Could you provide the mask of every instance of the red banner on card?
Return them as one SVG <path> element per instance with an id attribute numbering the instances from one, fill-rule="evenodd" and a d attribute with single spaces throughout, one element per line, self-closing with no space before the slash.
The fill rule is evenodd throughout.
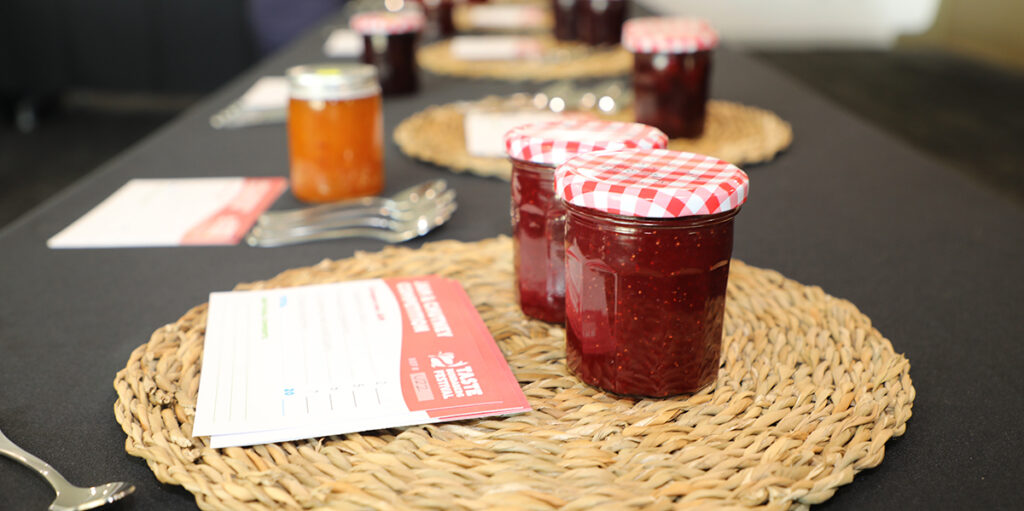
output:
<path id="1" fill-rule="evenodd" d="M 426 411 L 431 417 L 445 419 L 491 415 L 500 410 L 510 413 L 530 410 L 529 406 L 503 355 L 461 285 L 456 281 L 435 276 L 385 280 L 397 298 L 403 311 L 403 327 L 401 373 L 403 397 L 410 411 Z"/>

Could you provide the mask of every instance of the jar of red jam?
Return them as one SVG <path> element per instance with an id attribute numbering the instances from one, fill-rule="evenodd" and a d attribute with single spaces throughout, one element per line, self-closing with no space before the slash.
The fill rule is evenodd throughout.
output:
<path id="1" fill-rule="evenodd" d="M 634 71 L 633 78 L 636 120 L 660 128 L 673 138 L 696 138 L 702 135 L 705 123 L 712 50 L 717 45 L 718 35 L 706 21 L 689 18 L 636 18 L 626 22 L 623 28 L 622 45 L 634 54 Z"/>
<path id="2" fill-rule="evenodd" d="M 577 36 L 577 25 L 576 0 L 551 0 L 554 20 L 554 35 L 557 40 L 568 41 L 575 40 Z"/>
<path id="3" fill-rule="evenodd" d="M 505 135 L 506 148 L 513 167 L 511 178 L 511 212 L 515 269 L 517 280 L 516 290 L 521 308 L 526 315 L 552 323 L 564 322 L 564 209 L 554 192 L 554 169 L 570 157 L 590 151 L 632 148 L 664 148 L 668 139 L 662 132 L 642 124 L 578 119 L 568 119 L 527 125 L 514 128 Z"/>
<path id="4" fill-rule="evenodd" d="M 748 196 L 748 175 L 731 164 L 707 156 L 663 150 L 597 151 L 575 157 L 558 167 L 555 178 L 557 191 L 566 208 L 566 359 L 569 370 L 585 382 L 618 394 L 657 397 L 696 392 L 715 380 L 718 372 L 726 291 L 733 240 L 733 219 Z"/>
<path id="5" fill-rule="evenodd" d="M 592 45 L 604 45 L 619 44 L 623 26 L 626 17 L 627 7 L 627 0 L 577 0 L 577 38 L 583 42 Z"/>
<path id="6" fill-rule="evenodd" d="M 291 190 L 298 199 L 309 202 L 328 202 L 354 197 L 378 194 L 384 186 L 383 153 L 383 126 L 380 89 L 373 66 L 361 64 L 319 64 L 292 67 L 287 70 L 290 92 L 288 112 L 288 126 Z"/>
<path id="7" fill-rule="evenodd" d="M 455 3 L 459 0 L 414 0 L 421 6 L 424 11 L 426 20 L 426 26 L 424 30 L 424 35 L 430 40 L 450 37 L 454 35 L 456 31 L 453 14 Z"/>
<path id="8" fill-rule="evenodd" d="M 418 9 L 406 9 L 398 12 L 377 11 L 360 13 L 353 16 L 350 21 L 351 28 L 364 36 L 364 49 L 361 61 L 376 66 L 382 90 L 385 95 L 412 93 L 419 89 L 418 69 L 415 58 L 416 43 L 425 22 L 424 14 Z"/>

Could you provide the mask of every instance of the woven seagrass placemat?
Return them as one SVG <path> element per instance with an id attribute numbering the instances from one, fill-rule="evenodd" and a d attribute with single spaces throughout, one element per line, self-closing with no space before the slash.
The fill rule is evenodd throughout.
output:
<path id="1" fill-rule="evenodd" d="M 709 100 L 705 131 L 698 139 L 674 139 L 669 142 L 670 149 L 708 155 L 739 165 L 767 162 L 792 143 L 793 135 L 791 125 L 772 112 L 761 108 L 720 100 Z M 509 180 L 512 167 L 506 158 L 479 157 L 469 154 L 466 149 L 464 123 L 465 113 L 472 107 L 497 107 L 510 99 L 492 96 L 475 102 L 460 102 L 432 106 L 403 120 L 394 131 L 395 142 L 404 153 L 414 158 L 448 168 L 456 172 L 468 172 L 478 175 Z M 634 114 L 630 108 L 606 118 L 632 122 Z"/>
<path id="2" fill-rule="evenodd" d="M 539 8 L 543 13 L 537 25 L 526 27 L 516 27 L 502 28 L 492 27 L 482 28 L 475 22 L 472 11 L 481 6 L 461 3 L 455 5 L 452 12 L 453 24 L 458 32 L 495 32 L 499 33 L 506 32 L 511 33 L 534 32 L 550 32 L 554 26 L 554 15 L 550 8 L 550 3 L 543 0 L 490 0 L 490 5 L 498 4 L 515 5 L 525 7 Z"/>
<path id="3" fill-rule="evenodd" d="M 904 434 L 915 394 L 909 375 L 909 364 L 852 304 L 764 269 L 734 261 L 730 273 L 721 371 L 715 387 L 687 397 L 639 400 L 616 397 L 582 384 L 565 372 L 562 328 L 523 317 L 514 299 L 510 238 L 502 237 L 471 243 L 445 241 L 428 244 L 418 250 L 394 248 L 287 271 L 267 281 L 239 285 L 238 289 L 256 289 L 401 275 L 436 274 L 460 280 L 501 348 L 534 411 L 509 417 L 400 428 L 243 448 L 210 449 L 207 437 L 191 438 L 207 312 L 206 304 L 193 308 L 178 321 L 158 329 L 116 376 L 116 418 L 127 434 L 126 452 L 144 458 L 160 481 L 185 487 L 203 510 L 336 509 L 660 509 L 702 507 L 802 509 L 825 500 L 860 471 L 880 464 L 887 439 Z"/>
<path id="4" fill-rule="evenodd" d="M 417 50 L 417 63 L 421 68 L 436 74 L 472 78 L 483 78 L 514 81 L 540 81 L 608 77 L 628 74 L 633 68 L 633 55 L 620 46 L 605 48 L 593 48 L 581 43 L 556 41 L 552 36 L 535 36 L 544 48 L 541 58 L 517 60 L 489 60 L 471 61 L 455 58 L 450 51 L 450 40 L 440 41 L 423 46 Z"/>

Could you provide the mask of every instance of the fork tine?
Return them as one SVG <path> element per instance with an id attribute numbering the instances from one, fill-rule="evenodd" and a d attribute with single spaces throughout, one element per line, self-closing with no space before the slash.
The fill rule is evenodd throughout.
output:
<path id="1" fill-rule="evenodd" d="M 388 215 L 376 214 L 354 215 L 345 214 L 325 216 L 316 220 L 302 223 L 268 224 L 257 225 L 254 229 L 260 232 L 270 234 L 305 233 L 328 229 L 334 229 L 350 227 L 367 227 L 388 229 L 397 224 L 419 218 L 425 214 L 445 207 L 449 204 L 454 203 L 456 194 L 454 190 L 448 190 L 436 199 L 420 201 L 415 207 L 393 212 Z"/>
<path id="2" fill-rule="evenodd" d="M 406 209 L 426 200 L 434 199 L 442 194 L 447 188 L 447 182 L 443 179 L 435 179 L 406 188 L 389 197 L 364 197 L 345 200 L 337 202 L 284 211 L 269 211 L 262 214 L 256 222 L 260 225 L 282 225 L 307 223 L 328 216 L 363 216 L 375 214 L 382 214 L 391 209 Z"/>
<path id="3" fill-rule="evenodd" d="M 363 225 L 349 225 L 309 231 L 281 230 L 264 230 L 257 226 L 244 238 L 249 246 L 272 247 L 314 241 L 353 237 L 361 237 L 378 239 L 390 243 L 400 243 L 423 235 L 448 221 L 457 208 L 457 204 L 453 200 L 423 211 L 421 215 L 412 220 L 400 221 L 392 221 L 387 228 L 380 228 Z"/>

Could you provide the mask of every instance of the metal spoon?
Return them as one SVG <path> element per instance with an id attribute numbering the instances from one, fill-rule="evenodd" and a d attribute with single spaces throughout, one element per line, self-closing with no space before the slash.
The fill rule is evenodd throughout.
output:
<path id="1" fill-rule="evenodd" d="M 91 509 L 114 502 L 132 493 L 135 489 L 133 485 L 123 482 L 113 482 L 98 486 L 85 488 L 72 485 L 50 465 L 19 447 L 11 441 L 0 430 L 0 453 L 17 461 L 35 470 L 50 483 L 56 492 L 55 499 L 48 509 L 52 511 L 78 511 Z"/>
<path id="2" fill-rule="evenodd" d="M 422 201 L 435 199 L 448 188 L 445 179 L 437 179 L 415 185 L 400 191 L 389 197 L 365 197 L 291 210 L 266 212 L 257 219 L 257 225 L 276 228 L 287 225 L 302 225 L 317 222 L 326 217 L 355 217 L 375 215 L 390 216 L 392 211 L 407 209 Z"/>

